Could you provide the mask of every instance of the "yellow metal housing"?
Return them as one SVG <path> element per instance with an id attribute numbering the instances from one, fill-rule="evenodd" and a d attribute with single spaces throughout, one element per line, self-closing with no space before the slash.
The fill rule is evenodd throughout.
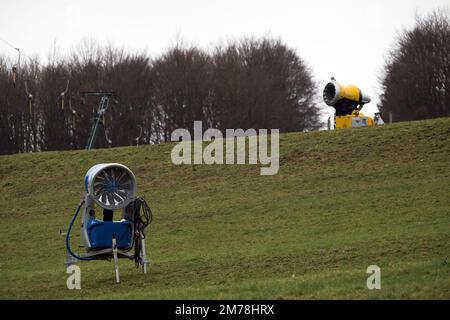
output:
<path id="1" fill-rule="evenodd" d="M 356 110 L 351 114 L 340 116 L 336 116 L 335 119 L 335 129 L 350 128 L 358 127 L 371 126 L 375 126 L 374 119 L 371 117 L 366 116 Z"/>
<path id="2" fill-rule="evenodd" d="M 352 101 L 359 102 L 360 100 L 360 90 L 358 87 L 351 85 L 345 85 L 339 84 L 340 88 L 339 97 L 339 99 L 341 99 L 345 98 Z"/>

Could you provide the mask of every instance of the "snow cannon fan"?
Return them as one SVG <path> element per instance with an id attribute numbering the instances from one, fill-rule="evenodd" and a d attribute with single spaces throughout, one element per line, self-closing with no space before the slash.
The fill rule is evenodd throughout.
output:
<path id="1" fill-rule="evenodd" d="M 136 182 L 134 174 L 126 166 L 115 163 L 110 164 L 98 164 L 89 169 L 85 177 L 85 185 L 86 193 L 92 196 L 96 203 L 103 208 L 107 210 L 117 210 L 122 209 L 128 205 L 134 199 L 136 191 Z"/>
<path id="2" fill-rule="evenodd" d="M 134 175 L 128 167 L 118 163 L 96 164 L 86 172 L 84 181 L 86 194 L 80 203 L 70 223 L 66 236 L 66 247 L 67 251 L 66 266 L 85 260 L 114 259 L 116 282 L 120 282 L 119 275 L 118 258 L 125 258 L 134 259 L 137 267 L 142 266 L 143 272 L 147 273 L 147 263 L 145 248 L 145 229 L 152 221 L 152 212 L 145 200 L 141 197 L 136 198 L 136 180 Z M 79 255 L 72 251 L 70 244 L 70 234 L 75 220 L 82 207 L 81 236 L 82 244 L 87 252 Z M 113 220 L 114 211 L 119 211 L 121 215 L 120 220 Z M 102 220 L 99 219 L 97 211 L 102 211 Z"/>

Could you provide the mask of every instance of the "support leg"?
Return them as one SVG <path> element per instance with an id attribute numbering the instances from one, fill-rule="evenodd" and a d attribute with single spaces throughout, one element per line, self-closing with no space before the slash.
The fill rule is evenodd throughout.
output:
<path id="1" fill-rule="evenodd" d="M 115 273 L 116 279 L 116 283 L 120 283 L 119 271 L 118 260 L 117 247 L 116 240 L 114 237 L 112 240 L 112 245 L 114 260 Z"/>
<path id="2" fill-rule="evenodd" d="M 79 260 L 70 255 L 68 251 L 66 249 L 66 257 L 64 263 L 66 266 L 67 267 L 68 267 L 77 263 L 78 261 Z"/>
<path id="3" fill-rule="evenodd" d="M 143 267 L 143 273 L 146 274 L 147 272 L 147 266 L 148 262 L 146 256 L 145 243 L 145 239 L 141 231 L 140 235 L 141 245 L 140 259 L 142 263 Z"/>

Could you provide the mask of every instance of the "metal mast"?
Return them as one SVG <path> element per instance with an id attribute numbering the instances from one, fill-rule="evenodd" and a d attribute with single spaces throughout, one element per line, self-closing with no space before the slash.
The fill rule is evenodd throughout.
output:
<path id="1" fill-rule="evenodd" d="M 116 94 L 112 91 L 103 92 L 103 91 L 96 92 L 92 91 L 85 91 L 80 93 L 80 95 L 85 96 L 99 96 L 101 97 L 97 112 L 94 115 L 92 123 L 92 127 L 90 133 L 86 147 L 87 150 L 90 150 L 94 146 L 97 135 L 98 127 L 102 121 L 102 117 L 108 109 L 109 103 L 110 98 Z"/>

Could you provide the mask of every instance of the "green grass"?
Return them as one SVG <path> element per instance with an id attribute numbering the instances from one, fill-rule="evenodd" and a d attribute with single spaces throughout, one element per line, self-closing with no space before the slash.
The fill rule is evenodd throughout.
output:
<path id="1" fill-rule="evenodd" d="M 0 299 L 232 299 L 411 299 L 450 299 L 450 118 L 401 123 L 380 127 L 306 133 L 285 134 L 280 136 L 280 170 L 276 176 L 260 176 L 258 165 L 173 165 L 170 160 L 171 144 L 95 150 L 23 154 L 0 157 Z M 82 290 L 68 290 L 66 285 L 64 237 L 59 234 L 60 228 L 65 232 L 74 210 L 82 195 L 84 174 L 92 165 L 102 162 L 120 162 L 130 167 L 137 177 L 139 194 L 144 195 L 153 209 L 154 221 L 148 230 L 147 246 L 151 263 L 147 276 L 136 270 L 132 261 L 120 260 L 121 285 L 114 284 L 113 263 L 105 261 L 81 262 Z M 366 289 L 367 267 L 373 263 L 381 268 L 381 290 Z M 79 251 L 77 233 L 75 228 L 73 246 Z"/>

